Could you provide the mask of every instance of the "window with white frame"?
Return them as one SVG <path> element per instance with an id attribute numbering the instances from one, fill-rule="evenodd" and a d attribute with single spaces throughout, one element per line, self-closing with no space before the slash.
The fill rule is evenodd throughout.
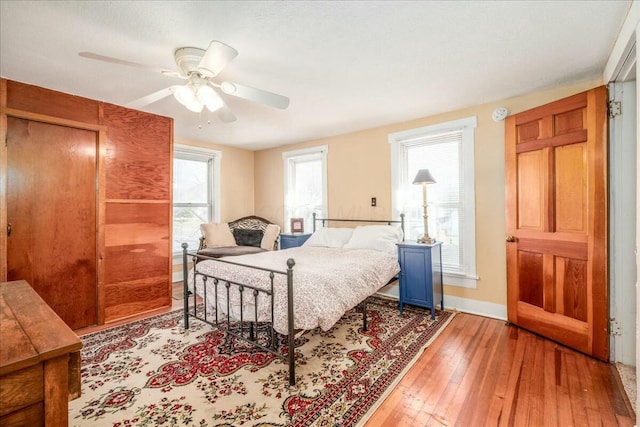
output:
<path id="1" fill-rule="evenodd" d="M 392 153 L 392 192 L 394 216 L 405 213 L 405 241 L 416 241 L 424 232 L 422 185 L 412 184 L 419 169 L 428 169 L 436 182 L 427 186 L 428 223 L 429 235 L 442 243 L 442 253 L 443 271 L 446 284 L 476 288 L 475 233 L 474 139 L 474 130 L 476 126 L 476 117 L 463 119 L 396 133 L 388 135 Z"/>
<path id="2" fill-rule="evenodd" d="M 327 207 L 327 160 L 327 145 L 298 150 L 283 152 L 284 168 L 284 187 L 285 201 L 284 224 L 285 233 L 291 231 L 290 222 L 291 218 L 302 218 L 305 233 L 311 232 L 313 228 L 313 218 L 311 214 L 315 213 L 320 217 L 326 216 Z"/>
<path id="3" fill-rule="evenodd" d="M 199 243 L 200 233 L 200 224 L 214 222 L 219 216 L 219 164 L 221 155 L 219 151 L 177 144 L 174 148 L 173 175 L 173 242 L 172 249 L 174 256 L 179 255 L 182 251 L 181 244 L 187 242 L 190 250 L 197 250 Z"/>

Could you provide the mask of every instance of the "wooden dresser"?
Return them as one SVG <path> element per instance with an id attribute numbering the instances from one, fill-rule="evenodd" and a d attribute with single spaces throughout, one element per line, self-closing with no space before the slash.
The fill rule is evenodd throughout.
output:
<path id="1" fill-rule="evenodd" d="M 75 398 L 80 396 L 80 351 L 82 344 L 78 337 L 39 296 L 25 280 L 0 283 L 0 426 L 68 426 L 68 400 Z"/>

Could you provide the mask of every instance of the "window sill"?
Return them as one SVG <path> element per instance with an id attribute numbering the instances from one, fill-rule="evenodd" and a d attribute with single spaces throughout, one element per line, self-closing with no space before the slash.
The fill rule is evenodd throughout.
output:
<path id="1" fill-rule="evenodd" d="M 469 275 L 443 272 L 443 281 L 445 285 L 452 286 L 475 289 L 477 286 L 477 280 L 479 280 L 479 276 L 473 276 Z"/>

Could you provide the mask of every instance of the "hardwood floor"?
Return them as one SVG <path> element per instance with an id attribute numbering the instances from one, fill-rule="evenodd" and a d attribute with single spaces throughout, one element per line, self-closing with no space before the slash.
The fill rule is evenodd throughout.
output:
<path id="1" fill-rule="evenodd" d="M 369 427 L 380 426 L 594 426 L 634 426 L 635 416 L 624 391 L 617 371 L 613 365 L 603 363 L 514 326 L 508 326 L 502 321 L 460 313 L 423 354 L 365 425 Z"/>
<path id="2" fill-rule="evenodd" d="M 603 363 L 514 326 L 508 326 L 502 321 L 462 313 L 458 313 L 451 323 L 429 347 L 367 422 L 364 427 L 393 426 L 517 426 L 634 426 L 635 415 L 626 396 L 617 371 L 613 365 Z M 174 284 L 173 309 L 181 309 L 180 284 Z M 90 328 L 75 332 L 79 334 L 93 332 L 99 328 Z M 146 317 L 170 310 L 147 312 Z M 128 321 L 136 320 L 145 316 L 137 316 Z"/>

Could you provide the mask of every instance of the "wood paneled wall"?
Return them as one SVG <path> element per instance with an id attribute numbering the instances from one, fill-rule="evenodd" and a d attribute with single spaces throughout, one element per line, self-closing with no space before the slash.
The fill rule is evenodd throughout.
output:
<path id="1" fill-rule="evenodd" d="M 18 117 L 98 131 L 96 191 L 97 195 L 97 258 L 98 318 L 100 324 L 171 305 L 171 256 L 173 123 L 171 119 L 21 83 L 2 79 L 0 83 L 0 137 L 5 140 L 7 116 Z M 0 144 L 0 196 L 2 203 L 0 214 L 0 281 L 6 280 L 7 273 L 6 264 L 6 185 L 7 161 L 5 144 Z"/>
<path id="2" fill-rule="evenodd" d="M 101 123 L 107 126 L 107 137 L 104 160 L 106 193 L 105 208 L 105 260 L 104 264 L 105 322 L 170 305 L 171 301 L 171 280 L 172 156 L 172 119 L 165 118 L 109 104 L 104 104 Z"/>

